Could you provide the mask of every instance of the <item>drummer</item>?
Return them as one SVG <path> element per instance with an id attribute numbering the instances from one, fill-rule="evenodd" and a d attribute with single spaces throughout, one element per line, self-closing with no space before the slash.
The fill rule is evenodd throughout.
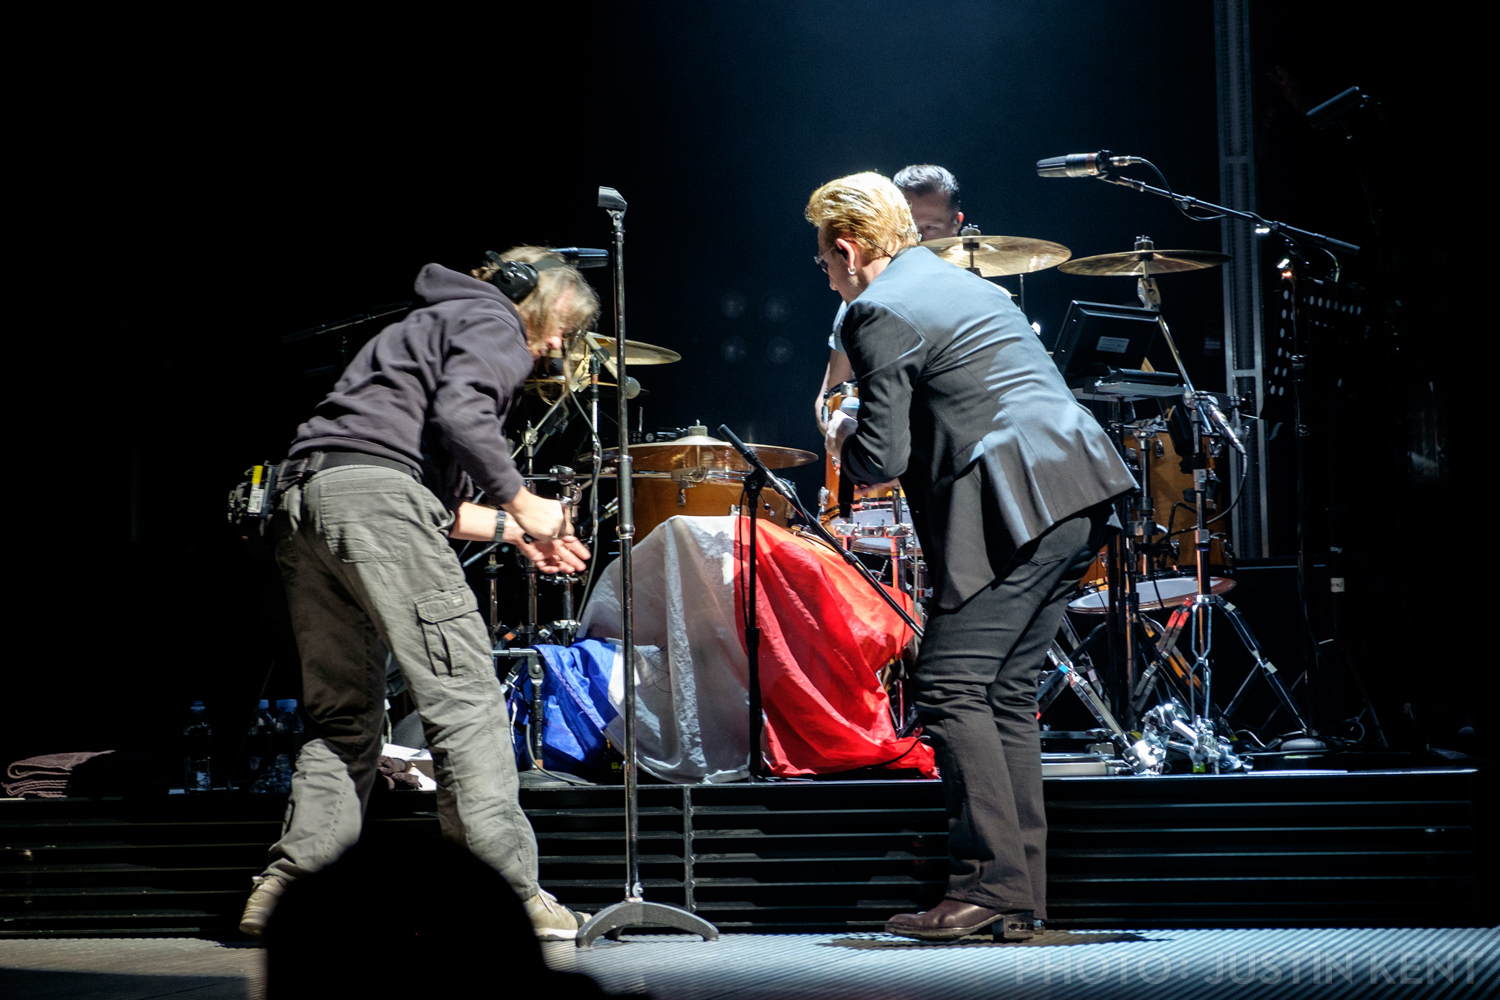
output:
<path id="1" fill-rule="evenodd" d="M 953 174 L 944 167 L 930 164 L 919 164 L 905 167 L 894 176 L 893 181 L 906 197 L 921 240 L 927 240 L 959 236 L 965 215 L 960 209 L 959 184 Z M 853 371 L 842 343 L 840 334 L 847 307 L 842 302 L 834 319 L 829 341 L 830 354 L 824 377 L 813 405 L 820 436 L 826 434 L 828 423 L 823 405 L 829 389 L 851 379 Z"/>

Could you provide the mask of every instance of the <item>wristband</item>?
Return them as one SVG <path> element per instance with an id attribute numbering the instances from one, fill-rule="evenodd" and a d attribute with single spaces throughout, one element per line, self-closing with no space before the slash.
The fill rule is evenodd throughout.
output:
<path id="1" fill-rule="evenodd" d="M 498 545 L 504 542 L 503 536 L 507 521 L 507 516 L 505 511 L 496 509 L 496 521 L 493 542 Z"/>

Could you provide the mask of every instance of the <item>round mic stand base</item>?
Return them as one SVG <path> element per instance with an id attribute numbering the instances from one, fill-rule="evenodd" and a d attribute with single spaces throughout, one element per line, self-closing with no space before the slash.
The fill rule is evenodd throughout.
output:
<path id="1" fill-rule="evenodd" d="M 626 929 L 648 927 L 669 929 L 697 935 L 706 941 L 718 940 L 719 933 L 713 924 L 687 911 L 669 905 L 649 902 L 638 899 L 627 899 L 606 908 L 588 920 L 577 932 L 576 945 L 580 948 L 592 948 L 595 941 L 601 937 L 616 941 Z"/>

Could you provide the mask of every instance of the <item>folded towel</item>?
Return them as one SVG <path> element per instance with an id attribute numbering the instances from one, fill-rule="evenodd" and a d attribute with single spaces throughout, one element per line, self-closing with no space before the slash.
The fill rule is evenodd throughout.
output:
<path id="1" fill-rule="evenodd" d="M 7 780 L 0 783 L 8 797 L 39 797 L 58 798 L 67 796 L 69 779 L 73 771 L 80 763 L 113 751 L 84 752 L 80 751 L 41 755 L 12 762 L 6 769 Z"/>

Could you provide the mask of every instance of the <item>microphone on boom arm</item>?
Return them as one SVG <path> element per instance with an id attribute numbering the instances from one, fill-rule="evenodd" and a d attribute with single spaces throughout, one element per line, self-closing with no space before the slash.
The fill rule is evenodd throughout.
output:
<path id="1" fill-rule="evenodd" d="M 1107 175 L 1109 169 L 1143 163 L 1145 159 L 1129 156 L 1116 156 L 1106 149 L 1092 153 L 1070 154 L 1038 160 L 1036 166 L 1038 175 L 1044 177 L 1097 177 Z"/>

